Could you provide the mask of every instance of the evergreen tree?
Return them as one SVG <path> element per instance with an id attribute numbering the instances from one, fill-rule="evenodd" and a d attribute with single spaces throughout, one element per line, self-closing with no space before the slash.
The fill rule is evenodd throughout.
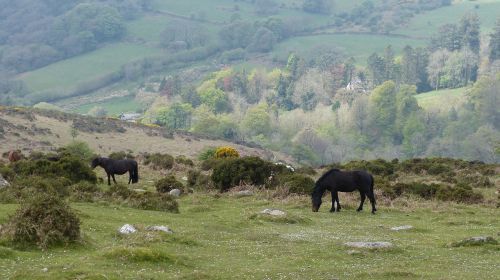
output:
<path id="1" fill-rule="evenodd" d="M 471 50 L 476 54 L 479 54 L 480 48 L 480 25 L 478 15 L 473 13 L 465 15 L 461 18 L 459 28 L 459 32 L 462 37 L 462 46 L 467 47 Z"/>
<path id="2" fill-rule="evenodd" d="M 385 81 L 384 78 L 385 68 L 384 63 L 384 59 L 377 54 L 378 53 L 373 53 L 368 59 L 367 64 L 372 78 L 372 82 L 374 86 L 380 85 L 381 84 Z"/>
<path id="3" fill-rule="evenodd" d="M 489 51 L 489 60 L 492 62 L 496 60 L 500 59 L 500 18 L 498 18 L 496 22 L 496 24 L 493 30 L 493 33 L 490 34 Z"/>

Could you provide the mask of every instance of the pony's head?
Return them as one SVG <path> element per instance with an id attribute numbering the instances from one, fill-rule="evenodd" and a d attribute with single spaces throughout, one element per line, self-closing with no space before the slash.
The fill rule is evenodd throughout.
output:
<path id="1" fill-rule="evenodd" d="M 312 211 L 317 213 L 322 203 L 322 198 L 324 191 L 324 190 L 319 182 L 320 181 L 316 182 L 314 189 L 312 193 Z"/>
<path id="2" fill-rule="evenodd" d="M 101 158 L 99 157 L 97 157 L 93 159 L 91 165 L 92 169 L 93 169 L 99 165 L 100 163 Z"/>

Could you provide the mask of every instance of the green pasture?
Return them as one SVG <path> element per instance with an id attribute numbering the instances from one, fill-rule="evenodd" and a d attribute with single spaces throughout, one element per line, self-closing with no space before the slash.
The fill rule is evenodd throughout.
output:
<path id="1" fill-rule="evenodd" d="M 407 26 L 403 26 L 394 32 L 397 33 L 428 38 L 438 30 L 439 26 L 450 23 L 458 23 L 460 19 L 463 15 L 471 12 L 476 14 L 480 17 L 481 28 L 483 32 L 490 32 L 500 14 L 500 1 L 496 0 L 478 0 L 474 1 L 461 0 L 457 1 L 454 1 L 453 5 L 426 12 L 415 16 L 409 22 Z"/>
<path id="2" fill-rule="evenodd" d="M 441 109 L 445 109 L 449 110 L 453 107 L 457 107 L 465 102 L 467 89 L 465 88 L 458 88 L 456 89 L 446 89 L 434 91 L 429 92 L 415 95 L 419 105 L 425 109 L 430 109 L 434 108 Z"/>
<path id="3" fill-rule="evenodd" d="M 34 91 L 40 91 L 52 89 L 68 90 L 80 83 L 91 80 L 120 69 L 123 65 L 134 60 L 156 55 L 161 53 L 160 49 L 135 44 L 125 43 L 111 44 L 92 52 L 72 58 L 61 61 L 39 69 L 21 74 L 18 78 L 26 82 L 29 88 Z"/>
<path id="4" fill-rule="evenodd" d="M 117 115 L 123 112 L 134 112 L 137 110 L 142 108 L 142 105 L 140 103 L 136 102 L 134 96 L 126 96 L 120 97 L 110 99 L 102 102 L 96 103 L 90 103 L 80 106 L 73 111 L 81 114 L 86 114 L 91 109 L 96 106 L 103 107 L 107 111 L 109 115 Z"/>
<path id="5" fill-rule="evenodd" d="M 489 206 L 469 206 L 453 204 L 427 204 L 410 207 L 407 203 L 397 203 L 395 207 L 379 207 L 379 213 L 373 216 L 367 209 L 359 214 L 354 208 L 358 202 L 347 203 L 341 213 L 328 213 L 328 205 L 324 205 L 318 213 L 311 213 L 308 197 L 283 200 L 271 200 L 260 197 L 235 198 L 224 194 L 194 194 L 180 198 L 180 214 L 138 210 L 111 204 L 75 203 L 71 205 L 77 212 L 82 222 L 83 244 L 41 251 L 35 248 L 19 250 L 0 247 L 0 278 L 5 279 L 498 279 L 500 250 L 499 244 L 474 247 L 449 247 L 450 243 L 474 236 L 492 236 L 497 239 L 500 222 L 497 209 Z M 395 248 L 372 250 L 347 248 L 343 243 L 355 241 L 382 241 L 394 243 Z M 266 208 L 276 208 L 288 212 L 285 218 L 271 219 L 256 214 Z M 148 232 L 143 229 L 149 225 L 168 225 L 174 231 L 172 235 Z M 127 222 L 143 230 L 129 236 L 120 236 L 116 230 Z M 11 204 L 0 204 L 0 223 L 5 222 L 18 206 Z M 406 231 L 391 231 L 391 226 L 412 225 L 413 229 Z"/>
<path id="6" fill-rule="evenodd" d="M 412 39 L 380 35 L 362 34 L 326 34 L 324 35 L 316 35 L 296 37 L 289 39 L 277 44 L 270 55 L 280 58 L 286 58 L 290 52 L 294 52 L 306 57 L 317 54 L 318 50 L 326 48 L 336 48 L 348 56 L 352 56 L 356 59 L 356 63 L 360 65 L 365 65 L 368 57 L 375 52 L 382 54 L 387 45 L 391 45 L 397 54 L 407 45 L 414 47 L 423 46 L 427 43 L 423 40 Z"/>

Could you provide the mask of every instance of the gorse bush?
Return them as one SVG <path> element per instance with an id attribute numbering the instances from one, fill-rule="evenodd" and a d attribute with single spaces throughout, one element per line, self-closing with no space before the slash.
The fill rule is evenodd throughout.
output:
<path id="1" fill-rule="evenodd" d="M 69 187 L 69 198 L 71 201 L 84 202 L 92 202 L 101 197 L 102 193 L 96 184 L 85 181 L 82 181 Z"/>
<path id="2" fill-rule="evenodd" d="M 207 148 L 199 154 L 198 159 L 203 161 L 206 160 L 210 159 L 215 158 L 216 150 L 218 149 L 214 148 Z"/>
<path id="3" fill-rule="evenodd" d="M 132 192 L 126 185 L 120 184 L 112 184 L 106 192 L 107 197 L 115 199 L 125 199 L 129 197 L 132 193 Z"/>
<path id="4" fill-rule="evenodd" d="M 10 241 L 16 244 L 22 245 L 27 244 L 35 244 L 42 248 L 46 248 L 53 245 L 65 244 L 76 241 L 80 238 L 80 221 L 67 204 L 58 197 L 40 193 L 27 202 L 23 203 L 13 216 L 11 216 L 3 231 L 2 237 L 6 237 Z"/>
<path id="5" fill-rule="evenodd" d="M 183 189 L 183 184 L 179 181 L 172 175 L 170 175 L 166 177 L 159 180 L 155 183 L 155 187 L 158 193 L 166 193 L 172 190 L 173 189 Z"/>
<path id="6" fill-rule="evenodd" d="M 154 169 L 170 169 L 173 167 L 174 163 L 174 157 L 168 154 L 155 153 L 153 154 L 145 154 L 145 158 L 144 163 L 146 165 L 152 165 L 153 170 Z"/>
<path id="7" fill-rule="evenodd" d="M 238 158 L 239 156 L 239 155 L 238 151 L 234 148 L 226 146 L 224 146 L 216 149 L 215 154 L 215 158 L 219 159 L 228 158 Z"/>
<path id="8" fill-rule="evenodd" d="M 199 171 L 195 170 L 189 170 L 187 176 L 187 181 L 188 187 L 196 187 L 202 189 L 209 189 L 213 188 L 213 185 L 210 176 L 203 174 Z"/>
<path id="9" fill-rule="evenodd" d="M 271 162 L 265 161 L 257 157 L 244 157 L 242 158 L 228 158 L 220 161 L 214 168 L 211 178 L 214 183 L 221 191 L 225 191 L 232 187 L 236 186 L 243 182 L 249 184 L 258 185 L 262 185 L 266 183 L 266 179 L 272 174 L 275 165 Z"/>
<path id="10" fill-rule="evenodd" d="M 112 159 L 118 160 L 129 159 L 133 159 L 135 158 L 133 154 L 130 152 L 121 151 L 117 152 L 110 153 L 108 157 Z"/>
<path id="11" fill-rule="evenodd" d="M 15 162 L 11 166 L 12 171 L 19 177 L 37 176 L 49 178 L 62 177 L 69 179 L 74 183 L 81 181 L 97 182 L 97 178 L 95 173 L 90 167 L 88 163 L 75 156 L 67 155 L 61 155 L 61 157 L 57 159 L 50 159 L 44 158 L 36 160 L 23 160 Z"/>
<path id="12" fill-rule="evenodd" d="M 184 165 L 189 166 L 194 166 L 194 162 L 190 159 L 185 156 L 181 155 L 175 158 L 175 163 Z"/>
<path id="13" fill-rule="evenodd" d="M 126 199 L 126 204 L 131 207 L 146 210 L 164 211 L 167 212 L 178 213 L 178 203 L 171 195 L 163 193 L 156 193 L 146 192 L 140 193 L 134 192 Z"/>
<path id="14" fill-rule="evenodd" d="M 288 188 L 289 193 L 302 194 L 307 195 L 311 194 L 313 189 L 315 185 L 315 181 L 311 178 L 305 175 L 301 174 L 287 174 L 285 175 L 279 176 L 280 185 L 284 186 Z"/>

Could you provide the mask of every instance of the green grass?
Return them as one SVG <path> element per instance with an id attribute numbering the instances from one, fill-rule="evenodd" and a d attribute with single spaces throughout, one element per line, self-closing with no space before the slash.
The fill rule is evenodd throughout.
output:
<path id="1" fill-rule="evenodd" d="M 160 54 L 161 50 L 159 49 L 138 45 L 126 43 L 115 43 L 86 54 L 52 64 L 34 71 L 23 73 L 18 78 L 25 81 L 30 89 L 36 91 L 41 91 L 51 89 L 57 89 L 66 90 L 71 89 L 79 83 L 91 80 L 120 69 L 122 65 L 137 59 Z"/>
<path id="2" fill-rule="evenodd" d="M 456 89 L 446 89 L 419 94 L 415 96 L 417 100 L 419 105 L 425 109 L 437 108 L 441 109 L 445 109 L 449 110 L 453 107 L 457 108 L 456 107 L 464 103 L 466 99 L 465 93 L 466 95 L 467 89 L 465 88 L 458 88 Z"/>
<path id="3" fill-rule="evenodd" d="M 424 46 L 426 42 L 422 40 L 411 39 L 379 35 L 353 34 L 335 34 L 333 35 L 317 35 L 297 37 L 286 40 L 278 44 L 274 49 L 272 55 L 280 58 L 284 58 L 291 52 L 295 52 L 306 57 L 313 55 L 317 52 L 318 47 L 327 47 L 329 48 L 336 47 L 347 55 L 352 56 L 356 59 L 356 63 L 360 65 L 365 65 L 368 57 L 374 52 L 383 53 L 386 46 L 391 45 L 398 54 L 407 44 L 415 47 Z"/>
<path id="4" fill-rule="evenodd" d="M 428 38 L 431 35 L 437 32 L 439 26 L 450 23 L 458 23 L 461 17 L 469 12 L 474 12 L 478 14 L 481 24 L 481 30 L 487 33 L 491 31 L 500 12 L 500 1 L 494 0 L 478 0 L 474 1 L 460 0 L 458 1 L 454 1 L 453 5 L 426 12 L 416 16 L 411 19 L 407 26 L 403 26 L 394 32 L 397 33 Z M 477 9 L 474 7 L 478 5 Z"/>
<path id="5" fill-rule="evenodd" d="M 468 206 L 452 204 L 426 204 L 413 208 L 387 208 L 380 205 L 378 215 L 372 215 L 366 210 L 360 213 L 354 210 L 355 205 L 346 204 L 342 213 L 328 213 L 328 204 L 321 208 L 319 213 L 311 213 L 308 197 L 286 201 L 272 201 L 253 197 L 236 199 L 225 195 L 196 194 L 180 198 L 180 214 L 151 211 L 143 211 L 114 205 L 79 203 L 71 205 L 77 210 L 82 221 L 83 245 L 52 249 L 44 252 L 35 249 L 10 253 L 0 263 L 0 278 L 6 279 L 230 279 L 444 279 L 494 279 L 500 272 L 498 264 L 499 245 L 451 248 L 449 244 L 471 236 L 488 235 L 496 238 L 500 224 L 496 209 L 483 206 Z M 142 228 L 148 225 L 167 225 L 175 231 L 173 235 L 140 232 L 131 236 L 118 236 L 115 231 L 125 223 L 135 224 Z M 391 250 L 359 250 L 353 251 L 342 244 L 352 241 L 390 241 L 397 247 Z M 263 219 L 252 218 L 264 208 L 279 208 L 289 213 L 290 217 L 302 217 L 293 223 Z M 13 213 L 17 206 L 0 204 L 0 223 L 5 222 L 9 214 Z M 389 227 L 411 224 L 415 229 L 402 232 L 391 231 Z"/>
<path id="6" fill-rule="evenodd" d="M 86 114 L 91 109 L 95 106 L 100 106 L 107 110 L 109 115 L 117 115 L 123 112 L 134 112 L 137 110 L 142 108 L 142 105 L 135 100 L 134 96 L 125 96 L 123 97 L 119 97 L 107 100 L 103 102 L 97 103 L 89 103 L 81 106 L 73 110 L 77 113 Z"/>

